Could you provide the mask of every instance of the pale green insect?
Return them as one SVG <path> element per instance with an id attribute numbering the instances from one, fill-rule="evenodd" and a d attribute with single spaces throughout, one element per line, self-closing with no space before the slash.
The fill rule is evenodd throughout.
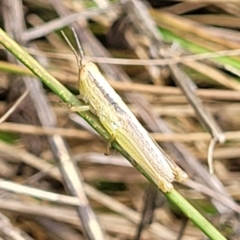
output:
<path id="1" fill-rule="evenodd" d="M 182 170 L 173 162 L 170 159 L 156 143 L 142 126 L 117 93 L 113 89 L 99 71 L 97 66 L 91 62 L 87 62 L 84 58 L 80 47 L 80 51 L 81 59 L 76 53 L 72 46 L 71 47 L 78 59 L 79 69 L 79 76 L 78 85 L 80 92 L 81 98 L 98 117 L 100 121 L 106 129 L 119 144 L 137 163 L 157 185 L 163 192 L 169 192 L 173 187 L 171 182 L 176 181 L 181 182 L 187 178 L 187 174 Z M 66 39 L 70 46 L 71 45 L 67 39 Z"/>

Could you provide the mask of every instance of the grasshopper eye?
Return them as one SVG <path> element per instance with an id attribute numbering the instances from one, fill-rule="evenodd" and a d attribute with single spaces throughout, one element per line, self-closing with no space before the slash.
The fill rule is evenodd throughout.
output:
<path id="1" fill-rule="evenodd" d="M 84 65 L 80 67 L 79 72 L 79 81 L 82 81 L 87 80 L 88 76 L 88 71 L 86 65 Z"/>

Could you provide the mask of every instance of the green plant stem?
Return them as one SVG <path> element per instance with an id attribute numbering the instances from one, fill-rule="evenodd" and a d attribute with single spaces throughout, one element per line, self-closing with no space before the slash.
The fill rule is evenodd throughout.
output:
<path id="1" fill-rule="evenodd" d="M 30 70 L 46 85 L 63 100 L 63 101 L 72 106 L 80 106 L 84 104 L 77 99 L 74 95 L 52 76 L 34 59 L 23 49 L 13 40 L 0 28 L 0 43 L 20 61 Z M 226 240 L 226 238 L 213 226 L 189 203 L 174 189 L 168 193 L 164 193 L 167 198 L 182 210 L 182 212 L 202 230 L 210 239 L 217 240 Z M 85 119 L 105 140 L 109 140 L 110 136 L 103 126 L 102 126 L 97 117 L 92 114 L 92 113 L 88 111 L 86 112 L 79 112 L 79 115 Z M 146 174 L 145 172 L 124 150 L 115 140 L 112 145 L 119 152 L 130 161 L 132 165 L 136 168 L 152 182 L 157 186 L 157 183 Z"/>
<path id="2" fill-rule="evenodd" d="M 221 233 L 202 216 L 192 205 L 187 202 L 185 198 L 183 198 L 175 189 L 171 191 L 171 195 L 170 193 L 166 193 L 165 196 L 173 203 L 179 208 L 180 208 L 183 213 L 194 223 L 198 226 L 198 228 L 202 230 L 210 239 L 214 239 L 222 240 L 226 239 Z"/>

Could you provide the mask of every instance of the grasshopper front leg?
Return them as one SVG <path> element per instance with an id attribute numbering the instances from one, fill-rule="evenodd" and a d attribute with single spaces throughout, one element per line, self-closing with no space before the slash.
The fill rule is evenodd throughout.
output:
<path id="1" fill-rule="evenodd" d="M 69 109 L 74 112 L 80 112 L 89 111 L 90 110 L 90 106 L 88 105 L 83 105 L 81 106 L 69 106 Z"/>
<path id="2" fill-rule="evenodd" d="M 67 107 L 73 112 L 81 112 L 88 111 L 90 110 L 90 106 L 88 105 L 77 106 L 73 106 L 70 104 L 62 102 L 58 103 L 61 104 L 59 105 L 63 107 Z"/>

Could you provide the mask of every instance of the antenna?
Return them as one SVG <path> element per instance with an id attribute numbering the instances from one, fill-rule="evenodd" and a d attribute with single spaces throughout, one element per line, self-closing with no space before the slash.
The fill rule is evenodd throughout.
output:
<path id="1" fill-rule="evenodd" d="M 74 35 L 75 40 L 77 44 L 78 50 L 79 51 L 81 64 L 82 64 L 82 60 L 84 59 L 84 54 L 83 49 L 81 45 L 78 37 L 76 32 L 74 28 L 72 26 L 72 31 Z"/>
<path id="2" fill-rule="evenodd" d="M 83 54 L 82 47 L 81 50 L 82 51 L 78 50 L 80 51 L 80 57 L 79 55 L 76 50 L 75 50 L 73 46 L 64 32 L 61 29 L 61 34 L 62 34 L 65 40 L 71 49 L 74 54 L 77 61 L 78 67 L 80 68 L 82 64 Z M 76 34 L 74 30 L 74 38 L 76 39 L 76 35 L 75 34 Z M 78 39 L 77 44 L 77 45 L 80 44 Z M 79 48 L 79 46 L 77 47 Z"/>

